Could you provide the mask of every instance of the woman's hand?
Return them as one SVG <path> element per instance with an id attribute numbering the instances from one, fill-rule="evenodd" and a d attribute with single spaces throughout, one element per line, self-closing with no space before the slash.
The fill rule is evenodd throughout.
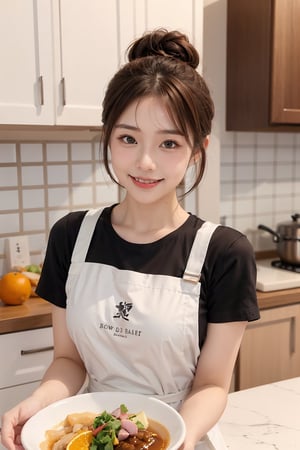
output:
<path id="1" fill-rule="evenodd" d="M 21 443 L 21 433 L 23 426 L 27 420 L 42 408 L 42 406 L 35 397 L 29 397 L 10 410 L 5 413 L 2 417 L 1 432 L 1 441 L 5 448 L 9 450 L 23 450 L 23 447 Z"/>

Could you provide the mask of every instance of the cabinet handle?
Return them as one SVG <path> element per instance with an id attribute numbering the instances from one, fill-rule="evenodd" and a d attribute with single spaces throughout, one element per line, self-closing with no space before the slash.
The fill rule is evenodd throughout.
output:
<path id="1" fill-rule="evenodd" d="M 297 318 L 293 317 L 291 319 L 290 339 L 290 353 L 292 354 L 296 352 L 296 319 Z"/>
<path id="2" fill-rule="evenodd" d="M 43 77 L 41 76 L 39 76 L 38 83 L 39 81 L 40 95 L 40 103 L 43 107 L 44 103 L 44 94 L 43 81 Z"/>
<path id="3" fill-rule="evenodd" d="M 21 355 L 26 355 L 38 353 L 50 351 L 51 351 L 55 348 L 52 346 L 48 346 L 46 347 L 42 347 L 33 349 L 25 350 L 21 350 Z"/>
<path id="4" fill-rule="evenodd" d="M 66 104 L 66 99 L 65 84 L 65 80 L 64 76 L 61 80 L 61 84 L 62 96 L 62 105 L 65 106 Z"/>

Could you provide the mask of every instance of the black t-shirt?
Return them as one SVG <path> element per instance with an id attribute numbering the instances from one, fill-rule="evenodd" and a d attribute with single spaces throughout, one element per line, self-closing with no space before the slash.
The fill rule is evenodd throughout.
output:
<path id="1" fill-rule="evenodd" d="M 209 244 L 201 275 L 201 288 L 199 318 L 201 334 L 199 341 L 201 346 L 205 337 L 207 322 L 218 323 L 236 321 L 251 321 L 259 318 L 259 313 L 256 296 L 256 265 L 253 250 L 245 235 L 229 227 L 219 226 L 213 234 Z M 114 266 L 119 269 L 135 271 L 143 273 L 166 275 L 182 278 L 196 233 L 204 221 L 191 213 L 185 223 L 176 230 L 153 243 L 139 244 L 128 242 L 121 238 L 114 230 L 111 224 L 112 206 L 104 209 L 96 225 L 86 258 L 87 262 L 101 263 Z M 65 287 L 72 254 L 79 229 L 86 211 L 71 212 L 59 220 L 52 228 L 49 238 L 46 255 L 39 284 L 36 291 L 41 297 L 54 304 L 66 308 L 66 296 Z"/>

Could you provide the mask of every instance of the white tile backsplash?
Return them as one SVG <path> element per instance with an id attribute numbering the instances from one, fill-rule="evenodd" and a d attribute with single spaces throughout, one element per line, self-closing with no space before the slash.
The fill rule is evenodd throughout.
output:
<path id="1" fill-rule="evenodd" d="M 47 170 L 47 181 L 49 185 L 58 184 L 60 184 L 67 185 L 69 181 L 68 170 L 68 165 L 48 165 Z"/>
<path id="2" fill-rule="evenodd" d="M 275 154 L 275 150 L 273 146 L 272 148 L 266 147 L 258 147 L 256 153 L 256 160 L 257 164 L 262 163 L 272 163 L 274 162 Z"/>
<path id="3" fill-rule="evenodd" d="M 273 133 L 256 133 L 255 138 L 258 150 L 261 147 L 259 146 L 266 147 L 265 150 L 266 150 L 271 153 L 273 153 L 275 144 L 275 134 Z"/>
<path id="4" fill-rule="evenodd" d="M 263 181 L 257 180 L 257 182 L 254 182 L 253 187 L 253 193 L 254 197 L 259 198 L 263 196 L 267 196 L 268 197 L 272 196 L 275 188 L 275 184 L 271 181 Z"/>
<path id="5" fill-rule="evenodd" d="M 55 222 L 67 214 L 72 210 L 71 206 L 70 208 L 63 208 L 54 210 L 50 210 L 48 214 L 49 224 L 49 228 L 51 228 L 53 226 Z"/>
<path id="6" fill-rule="evenodd" d="M 89 205 L 90 205 L 94 203 L 93 196 L 93 187 L 91 186 L 75 186 L 72 191 L 72 195 L 73 203 L 74 207 L 86 206 L 88 209 Z"/>
<path id="7" fill-rule="evenodd" d="M 71 211 L 80 209 L 85 210 L 99 206 L 104 207 L 118 201 L 119 197 L 118 187 L 112 182 L 99 162 L 99 143 L 83 142 L 73 142 L 9 143 L 0 142 L 0 244 L 9 236 L 25 234 L 29 236 L 30 249 L 32 262 L 37 263 L 41 262 L 41 255 L 44 251 L 50 229 L 57 220 Z M 4 244 L 0 248 L 0 275 L 6 270 Z"/>
<path id="8" fill-rule="evenodd" d="M 72 143 L 71 153 L 71 157 L 72 161 L 91 161 L 92 159 L 92 146 L 91 144 L 87 142 L 88 143 Z"/>
<path id="9" fill-rule="evenodd" d="M 0 167 L 0 187 L 6 188 L 5 187 L 17 186 L 18 184 L 18 179 L 17 168 L 15 167 Z"/>
<path id="10" fill-rule="evenodd" d="M 279 222 L 291 220 L 291 213 L 300 212 L 300 139 L 299 134 L 287 133 L 231 133 L 224 133 L 230 135 L 221 151 L 221 213 L 225 218 L 227 224 L 233 226 L 246 234 L 256 250 L 266 250 L 275 249 L 271 236 L 264 236 L 262 231 L 257 229 L 257 224 L 262 223 L 274 229 Z M 227 144 L 232 139 L 232 148 Z M 230 194 L 233 198 L 230 203 Z"/>
<path id="11" fill-rule="evenodd" d="M 23 215 L 23 226 L 25 233 L 29 232 L 30 231 L 45 230 L 45 215 L 43 211 L 38 211 L 40 212 L 24 212 Z"/>
<path id="12" fill-rule="evenodd" d="M 45 184 L 44 175 L 44 169 L 42 165 L 38 166 L 27 166 L 21 167 L 21 180 L 22 186 L 30 186 L 43 185 Z"/>
<path id="13" fill-rule="evenodd" d="M 19 208 L 19 202 L 18 191 L 16 190 L 6 190 L 4 191 L 0 191 L 0 205 L 1 209 L 6 210 L 14 210 Z"/>
<path id="14" fill-rule="evenodd" d="M 22 197 L 23 207 L 24 209 L 37 208 L 45 208 L 45 201 L 44 190 L 42 189 L 23 189 L 22 192 Z"/>
<path id="15" fill-rule="evenodd" d="M 277 180 L 292 180 L 293 178 L 293 164 L 287 163 L 278 163 L 275 167 L 275 176 Z"/>
<path id="16" fill-rule="evenodd" d="M 279 214 L 286 212 L 286 220 L 288 220 L 289 219 L 292 212 L 293 206 L 293 196 L 291 195 L 288 195 L 284 196 L 279 196 L 274 199 L 274 207 L 276 212 L 274 213 Z"/>
<path id="17" fill-rule="evenodd" d="M 256 198 L 255 205 L 255 209 L 256 215 L 265 214 L 272 214 L 274 207 L 273 202 L 273 198 L 266 197 L 262 197 L 260 198 Z"/>
<path id="18" fill-rule="evenodd" d="M 76 184 L 77 183 L 90 183 L 90 185 L 93 181 L 93 168 L 92 164 L 84 163 L 80 164 L 73 164 L 72 167 L 72 182 Z"/>
<path id="19" fill-rule="evenodd" d="M 96 202 L 101 205 L 106 204 L 111 204 L 115 202 L 118 197 L 118 187 L 117 185 L 113 185 L 103 184 L 105 185 L 101 185 L 97 186 L 96 191 Z"/>
<path id="20" fill-rule="evenodd" d="M 46 146 L 46 154 L 47 162 L 63 162 L 61 161 L 67 162 L 68 160 L 68 145 L 65 143 L 48 143 Z"/>
<path id="21" fill-rule="evenodd" d="M 7 143 L 0 143 L 0 164 L 5 163 L 15 163 L 16 161 L 16 146 L 15 144 Z"/>
<path id="22" fill-rule="evenodd" d="M 254 175 L 255 169 L 254 165 L 248 164 L 236 164 L 235 175 L 236 173 L 236 181 L 241 181 L 241 182 L 245 181 L 249 181 L 254 179 Z"/>
<path id="23" fill-rule="evenodd" d="M 43 148 L 42 144 L 36 143 L 24 143 L 20 145 L 20 154 L 21 160 L 23 163 L 30 162 L 42 162 L 43 160 Z"/>
<path id="24" fill-rule="evenodd" d="M 13 233 L 18 233 L 19 229 L 19 215 L 18 213 L 14 213 L 6 212 L 6 213 L 1 215 L 0 219 L 0 236 L 2 237 L 1 235 L 9 235 Z"/>
<path id="25" fill-rule="evenodd" d="M 52 208 L 55 207 L 68 207 L 68 206 L 70 202 L 69 195 L 70 197 L 69 187 L 49 187 L 47 191 L 48 197 L 48 207 Z"/>
<path id="26" fill-rule="evenodd" d="M 254 164 L 256 157 L 256 152 L 253 146 L 243 146 L 245 147 L 241 147 L 236 153 L 236 157 L 235 159 L 237 164 L 244 163 L 249 163 Z"/>
<path id="27" fill-rule="evenodd" d="M 105 184 L 111 185 L 112 181 L 108 174 L 107 173 L 103 165 L 97 165 L 95 172 L 95 178 L 96 182 L 103 183 L 107 183 Z"/>
<path id="28" fill-rule="evenodd" d="M 289 181 L 284 179 L 284 180 L 277 181 L 274 185 L 274 192 L 275 196 L 289 195 L 290 194 L 293 192 L 293 181 Z"/>
<path id="29" fill-rule="evenodd" d="M 275 138 L 278 149 L 279 148 L 283 146 L 285 147 L 289 146 L 294 148 L 295 144 L 296 135 L 291 133 L 276 133 Z"/>
<path id="30" fill-rule="evenodd" d="M 275 168 L 274 163 L 264 164 L 266 163 L 259 163 L 256 167 L 255 174 L 257 182 L 258 181 L 268 181 L 273 183 L 274 182 L 275 174 L 274 176 Z"/>
<path id="31" fill-rule="evenodd" d="M 31 257 L 36 263 L 40 258 L 51 226 L 60 218 L 72 210 L 106 206 L 119 200 L 119 188 L 111 181 L 99 159 L 99 143 L 79 142 L 4 143 L 0 142 L 0 274 L 4 266 L 4 247 L 1 243 L 10 235 L 29 234 Z M 220 188 L 220 214 L 228 226 L 233 226 L 246 234 L 256 250 L 274 249 L 271 236 L 263 235 L 256 225 L 262 223 L 274 229 L 278 222 L 289 220 L 292 213 L 300 212 L 300 134 L 284 133 L 245 133 L 223 132 L 221 149 Z"/>
<path id="32" fill-rule="evenodd" d="M 288 162 L 293 161 L 294 157 L 294 147 L 288 147 L 286 146 L 284 147 L 281 146 L 277 148 L 276 155 L 276 159 L 279 163 L 282 162 Z"/>

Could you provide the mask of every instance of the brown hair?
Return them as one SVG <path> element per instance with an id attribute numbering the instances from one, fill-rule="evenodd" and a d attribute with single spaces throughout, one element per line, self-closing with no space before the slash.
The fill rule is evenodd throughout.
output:
<path id="1" fill-rule="evenodd" d="M 177 31 L 168 31 L 164 29 L 159 29 L 144 35 L 132 43 L 128 50 L 128 63 L 121 68 L 110 81 L 102 104 L 103 108 L 102 118 L 103 126 L 102 144 L 104 163 L 106 169 L 111 178 L 116 182 L 109 166 L 108 151 L 110 138 L 114 125 L 124 110 L 133 102 L 143 97 L 150 96 L 156 96 L 163 99 L 171 118 L 190 144 L 192 149 L 192 156 L 200 151 L 200 160 L 194 183 L 188 192 L 194 189 L 202 179 L 206 163 L 206 155 L 204 145 L 204 140 L 211 131 L 211 125 L 214 114 L 214 106 L 207 85 L 196 69 L 199 63 L 199 56 L 197 51 L 185 35 Z"/>

